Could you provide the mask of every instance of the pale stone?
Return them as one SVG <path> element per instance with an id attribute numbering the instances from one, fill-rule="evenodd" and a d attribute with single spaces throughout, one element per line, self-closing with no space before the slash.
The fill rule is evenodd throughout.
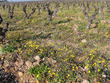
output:
<path id="1" fill-rule="evenodd" d="M 102 75 L 102 77 L 106 78 L 106 75 Z"/>
<path id="2" fill-rule="evenodd" d="M 23 60 L 19 60 L 21 61 L 17 61 L 16 60 L 15 65 L 19 67 L 23 65 L 24 64 Z"/>
<path id="3" fill-rule="evenodd" d="M 85 39 L 84 39 L 80 42 L 85 43 L 88 41 Z"/>
<path id="4" fill-rule="evenodd" d="M 89 81 L 85 79 L 82 79 L 84 80 L 80 83 L 89 83 Z"/>
<path id="5" fill-rule="evenodd" d="M 40 57 L 39 56 L 35 56 L 34 59 L 38 61 L 40 61 Z"/>
<path id="6" fill-rule="evenodd" d="M 35 56 L 34 59 L 37 60 L 33 63 L 34 67 L 35 65 L 39 65 L 39 64 L 41 60 L 39 56 Z"/>
<path id="7" fill-rule="evenodd" d="M 96 28 L 97 25 L 96 24 L 92 24 L 91 26 L 92 28 Z"/>
<path id="8" fill-rule="evenodd" d="M 28 68 L 31 68 L 33 66 L 32 63 L 33 62 L 27 61 L 25 63 Z"/>
<path id="9" fill-rule="evenodd" d="M 18 72 L 18 76 L 20 77 L 24 75 L 23 74 L 22 72 Z"/>
<path id="10" fill-rule="evenodd" d="M 57 61 L 51 58 L 47 58 L 48 62 L 53 65 L 53 63 L 54 65 Z"/>
<path id="11" fill-rule="evenodd" d="M 35 62 L 34 61 L 33 66 L 39 65 L 39 62 Z"/>

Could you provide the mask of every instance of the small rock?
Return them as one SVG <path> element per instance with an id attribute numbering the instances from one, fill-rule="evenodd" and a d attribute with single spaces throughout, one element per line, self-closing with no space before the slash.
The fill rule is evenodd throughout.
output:
<path id="1" fill-rule="evenodd" d="M 15 65 L 18 66 L 18 61 L 17 62 L 16 60 Z"/>
<path id="2" fill-rule="evenodd" d="M 106 75 L 102 75 L 102 77 L 106 78 Z"/>
<path id="3" fill-rule="evenodd" d="M 94 78 L 93 81 L 93 83 L 98 83 L 97 78 Z"/>
<path id="4" fill-rule="evenodd" d="M 35 62 L 34 61 L 33 66 L 39 65 L 39 62 Z"/>
<path id="5" fill-rule="evenodd" d="M 8 61 L 4 61 L 4 67 L 6 67 L 10 66 L 10 63 Z"/>
<path id="6" fill-rule="evenodd" d="M 17 62 L 16 60 L 15 65 L 19 67 L 23 65 L 24 63 L 24 61 L 22 60 L 18 61 Z"/>
<path id="7" fill-rule="evenodd" d="M 33 62 L 27 61 L 25 63 L 28 68 L 31 68 L 33 66 L 32 63 Z"/>
<path id="8" fill-rule="evenodd" d="M 24 75 L 23 74 L 22 72 L 18 72 L 18 76 L 20 77 Z"/>
<path id="9" fill-rule="evenodd" d="M 55 63 L 58 61 L 54 60 L 52 62 L 53 64 L 57 64 Z"/>
<path id="10" fill-rule="evenodd" d="M 96 24 L 92 24 L 91 26 L 92 28 L 96 28 L 98 26 Z"/>
<path id="11" fill-rule="evenodd" d="M 41 60 L 39 56 L 36 56 L 34 57 L 35 61 L 33 64 L 35 67 L 35 65 L 39 65 L 39 64 Z"/>
<path id="12" fill-rule="evenodd" d="M 48 62 L 53 65 L 56 64 L 57 61 L 51 58 L 47 58 Z"/>
<path id="13" fill-rule="evenodd" d="M 34 59 L 38 61 L 40 61 L 40 57 L 39 56 L 35 56 Z"/>
<path id="14" fill-rule="evenodd" d="M 84 80 L 80 83 L 89 83 L 89 81 L 85 79 L 82 79 Z"/>
<path id="15" fill-rule="evenodd" d="M 80 42 L 85 43 L 87 43 L 87 41 L 88 40 L 84 39 Z"/>

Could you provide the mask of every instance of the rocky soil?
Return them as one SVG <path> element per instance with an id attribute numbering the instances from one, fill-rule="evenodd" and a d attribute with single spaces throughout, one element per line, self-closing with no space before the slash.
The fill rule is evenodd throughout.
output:
<path id="1" fill-rule="evenodd" d="M 32 67 L 33 66 L 38 65 L 40 59 L 37 55 L 35 58 L 34 56 L 35 60 L 34 62 L 30 61 L 26 61 L 22 59 L 20 58 L 22 57 L 18 57 L 17 54 L 9 54 L 11 55 L 3 54 L 5 55 L 0 55 L 0 83 L 39 83 L 35 78 L 34 76 L 33 76 L 28 73 L 28 69 Z"/>

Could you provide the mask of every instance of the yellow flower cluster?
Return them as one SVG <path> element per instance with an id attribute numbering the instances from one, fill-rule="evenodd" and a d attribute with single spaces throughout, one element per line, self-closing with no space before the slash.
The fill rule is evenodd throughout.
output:
<path id="1" fill-rule="evenodd" d="M 105 59 L 100 57 L 98 61 L 98 63 L 105 63 L 107 61 Z"/>
<path id="2" fill-rule="evenodd" d="M 41 75 L 37 74 L 36 77 L 39 78 L 40 76 Z"/>
<path id="3" fill-rule="evenodd" d="M 72 71 L 78 70 L 78 67 L 76 66 L 72 66 Z"/>
<path id="4" fill-rule="evenodd" d="M 70 74 L 67 74 L 66 78 L 69 78 L 70 76 Z"/>
<path id="5" fill-rule="evenodd" d="M 39 45 L 37 45 L 35 41 L 27 41 L 25 45 L 25 47 L 29 47 L 38 49 Z"/>
<path id="6" fill-rule="evenodd" d="M 69 56 L 72 58 L 74 58 L 76 56 L 72 54 L 72 55 Z"/>
<path id="7" fill-rule="evenodd" d="M 21 53 L 23 52 L 21 48 L 17 48 L 19 49 L 17 50 L 19 54 L 23 54 Z"/>
<path id="8" fill-rule="evenodd" d="M 91 54 L 95 53 L 96 49 L 92 49 L 91 51 L 90 49 L 90 54 Z"/>
<path id="9" fill-rule="evenodd" d="M 43 49 L 39 49 L 38 53 L 41 54 L 43 53 Z"/>
<path id="10" fill-rule="evenodd" d="M 89 68 L 89 64 L 87 64 L 86 66 L 85 64 L 85 69 L 88 69 Z"/>
<path id="11" fill-rule="evenodd" d="M 102 70 L 98 69 L 96 70 L 99 72 Z"/>
<path id="12" fill-rule="evenodd" d="M 75 69 L 74 65 L 72 68 L 72 71 L 76 70 Z"/>
<path id="13" fill-rule="evenodd" d="M 49 70 L 48 73 L 50 77 L 52 77 L 56 75 L 56 73 Z"/>

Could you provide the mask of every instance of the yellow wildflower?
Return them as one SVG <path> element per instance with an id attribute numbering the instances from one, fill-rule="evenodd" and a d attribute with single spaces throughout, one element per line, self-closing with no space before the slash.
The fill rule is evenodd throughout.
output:
<path id="1" fill-rule="evenodd" d="M 105 68 L 107 65 L 104 65 Z"/>
<path id="2" fill-rule="evenodd" d="M 93 49 L 89 51 L 91 52 L 89 53 L 94 53 L 96 51 Z"/>
<path id="3" fill-rule="evenodd" d="M 35 48 L 38 49 L 39 45 L 35 45 Z"/>
<path id="4" fill-rule="evenodd" d="M 100 69 L 96 70 L 99 72 L 100 72 Z"/>
<path id="5" fill-rule="evenodd" d="M 72 71 L 76 70 L 75 69 L 74 65 L 72 68 Z"/>
<path id="6" fill-rule="evenodd" d="M 43 49 L 39 49 L 39 53 L 43 54 L 41 53 L 43 53 Z"/>
<path id="7" fill-rule="evenodd" d="M 75 67 L 77 71 L 78 69 L 77 65 L 76 67 Z"/>
<path id="8" fill-rule="evenodd" d="M 36 75 L 37 79 L 40 75 L 38 74 Z"/>
<path id="9" fill-rule="evenodd" d="M 73 58 L 76 56 L 74 55 L 69 55 Z"/>
<path id="10" fill-rule="evenodd" d="M 88 72 L 89 73 L 91 73 L 90 69 Z"/>
<path id="11" fill-rule="evenodd" d="M 89 67 L 88 63 L 85 67 L 85 69 L 88 69 Z"/>
<path id="12" fill-rule="evenodd" d="M 22 53 L 22 51 L 20 47 L 18 50 L 19 53 Z"/>
<path id="13" fill-rule="evenodd" d="M 70 74 L 67 74 L 66 78 L 69 78 L 70 76 Z"/>
<path id="14" fill-rule="evenodd" d="M 59 55 L 57 56 L 61 56 L 63 55 Z"/>
<path id="15" fill-rule="evenodd" d="M 91 53 L 88 55 L 93 55 Z"/>
<path id="16" fill-rule="evenodd" d="M 93 66 L 96 66 L 96 63 L 93 63 Z"/>
<path id="17" fill-rule="evenodd" d="M 53 75 L 55 75 L 54 71 L 52 74 Z"/>
<path id="18" fill-rule="evenodd" d="M 50 73 L 50 70 L 47 72 Z"/>

